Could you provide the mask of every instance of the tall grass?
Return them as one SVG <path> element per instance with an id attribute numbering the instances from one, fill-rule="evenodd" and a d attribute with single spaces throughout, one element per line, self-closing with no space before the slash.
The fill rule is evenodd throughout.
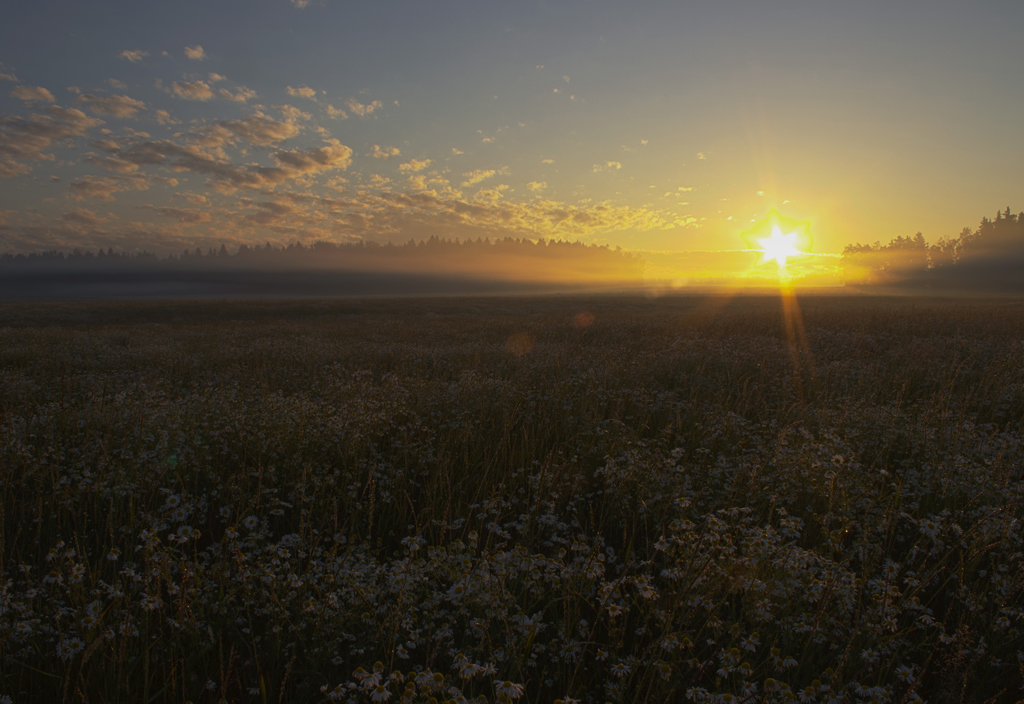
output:
<path id="1" fill-rule="evenodd" d="M 776 298 L 557 298 L 21 305 L 0 308 L 0 568 L 0 691 L 16 701 L 463 701 L 845 701 L 1015 701 L 1021 697 L 1024 479 L 1024 307 L 1014 301 L 802 298 L 807 348 L 793 348 Z"/>

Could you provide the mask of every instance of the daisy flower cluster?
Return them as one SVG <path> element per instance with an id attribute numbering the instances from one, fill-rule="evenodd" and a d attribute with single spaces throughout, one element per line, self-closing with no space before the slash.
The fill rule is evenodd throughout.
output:
<path id="1" fill-rule="evenodd" d="M 803 311 L 806 340 L 790 341 L 776 300 L 565 298 L 518 299 L 22 305 L 0 311 L 0 701 L 383 702 L 885 702 L 1014 700 L 1024 695 L 1024 311 L 1005 302 L 807 301 Z M 594 324 L 573 325 L 582 310 Z"/>

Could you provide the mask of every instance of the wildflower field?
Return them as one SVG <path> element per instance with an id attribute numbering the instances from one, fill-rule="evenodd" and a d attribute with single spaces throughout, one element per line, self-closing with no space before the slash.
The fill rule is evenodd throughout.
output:
<path id="1" fill-rule="evenodd" d="M 1017 702 L 1024 682 L 1024 301 L 802 297 L 787 319 L 779 297 L 562 297 L 537 298 L 12 304 L 0 306 L 0 697 L 3 702 L 687 702 Z"/>

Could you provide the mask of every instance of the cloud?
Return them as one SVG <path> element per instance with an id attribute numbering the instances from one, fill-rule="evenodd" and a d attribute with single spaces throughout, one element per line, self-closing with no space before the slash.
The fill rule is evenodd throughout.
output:
<path id="1" fill-rule="evenodd" d="M 298 120 L 296 119 L 309 120 L 313 117 L 311 114 L 303 111 L 291 105 L 282 105 L 277 107 L 277 109 L 290 120 Z"/>
<path id="2" fill-rule="evenodd" d="M 313 175 L 332 170 L 345 170 L 351 163 L 352 149 L 335 139 L 327 139 L 324 146 L 300 149 L 274 151 L 271 156 L 277 166 L 237 165 L 216 157 L 198 145 L 181 145 L 169 140 L 150 141 L 137 143 L 118 152 L 117 158 L 142 166 L 161 166 L 177 172 L 187 171 L 208 176 L 210 187 L 222 192 L 229 192 L 239 188 L 250 189 L 270 189 L 290 179 Z"/>
<path id="3" fill-rule="evenodd" d="M 0 116 L 0 157 L 4 162 L 3 173 L 8 176 L 26 172 L 27 167 L 13 163 L 20 160 L 54 159 L 47 151 L 55 141 L 84 136 L 90 128 L 100 125 L 102 121 L 88 116 L 80 110 L 52 105 L 46 108 L 47 115 L 33 114 L 27 117 Z"/>
<path id="4" fill-rule="evenodd" d="M 374 143 L 372 151 L 369 155 L 375 158 L 389 159 L 392 157 L 400 155 L 400 149 L 396 147 L 382 147 Z M 429 164 L 429 159 L 426 163 Z"/>
<path id="5" fill-rule="evenodd" d="M 538 193 L 546 189 L 548 185 L 546 181 L 532 181 L 527 184 L 528 189 L 535 193 Z"/>
<path id="6" fill-rule="evenodd" d="M 82 103 L 88 106 L 92 112 L 120 118 L 130 118 L 135 116 L 137 112 L 145 109 L 145 104 L 141 101 L 124 95 L 102 96 L 96 96 L 88 94 L 83 94 L 76 97 L 76 102 Z"/>
<path id="7" fill-rule="evenodd" d="M 596 173 L 605 170 L 619 170 L 622 168 L 622 164 L 617 161 L 608 161 L 603 164 L 595 164 L 592 168 L 592 172 Z"/>
<path id="8" fill-rule="evenodd" d="M 83 208 L 76 208 L 62 213 L 61 220 L 66 222 L 80 224 L 93 229 L 105 225 L 111 221 L 113 217 L 108 215 L 107 217 L 99 216 L 93 211 Z"/>
<path id="9" fill-rule="evenodd" d="M 408 162 L 399 165 L 399 170 L 403 172 L 418 172 L 424 170 L 431 164 L 432 160 L 428 159 L 424 160 L 413 159 Z"/>
<path id="10" fill-rule="evenodd" d="M 244 103 L 249 100 L 257 97 L 257 92 L 242 86 L 237 88 L 236 92 L 232 93 L 227 89 L 218 89 L 216 94 L 220 97 L 227 100 Z"/>
<path id="11" fill-rule="evenodd" d="M 150 187 L 147 179 L 141 175 L 135 176 L 122 176 L 98 177 L 89 175 L 76 179 L 69 185 L 70 194 L 77 200 L 83 200 L 89 198 L 93 198 L 105 201 L 114 201 L 114 193 L 129 190 L 146 190 Z"/>
<path id="12" fill-rule="evenodd" d="M 2 80 L 14 82 L 18 82 L 18 80 L 13 72 L 13 71 L 8 72 L 4 71 L 0 71 L 0 80 Z"/>
<path id="13" fill-rule="evenodd" d="M 478 169 L 473 171 L 465 173 L 466 179 L 460 184 L 464 187 L 472 186 L 494 176 L 497 172 L 493 170 Z"/>
<path id="14" fill-rule="evenodd" d="M 702 152 L 698 152 L 696 156 L 700 160 L 704 160 L 708 159 L 706 154 Z"/>
<path id="15" fill-rule="evenodd" d="M 186 46 L 184 49 L 185 56 L 189 59 L 194 60 L 202 60 L 208 57 L 201 45 L 196 45 L 194 46 Z"/>
<path id="16" fill-rule="evenodd" d="M 104 81 L 113 88 L 123 90 L 127 88 L 127 84 L 119 79 L 109 78 Z"/>
<path id="17" fill-rule="evenodd" d="M 138 206 L 142 209 L 148 210 L 183 224 L 194 224 L 211 222 L 211 215 L 208 211 L 192 208 L 180 208 L 168 206 L 156 206 L 149 204 Z"/>
<path id="18" fill-rule="evenodd" d="M 316 91 L 306 85 L 302 85 L 297 87 L 288 86 L 286 90 L 288 94 L 294 97 L 301 97 L 314 100 L 316 99 Z"/>
<path id="19" fill-rule="evenodd" d="M 40 102 L 55 103 L 55 98 L 51 92 L 45 88 L 41 87 L 32 87 L 20 85 L 11 90 L 10 96 L 20 99 L 26 102 Z"/>
<path id="20" fill-rule="evenodd" d="M 217 124 L 235 135 L 257 145 L 265 146 L 277 143 L 298 135 L 302 129 L 297 123 L 291 120 L 283 121 L 277 121 L 261 112 L 240 120 L 225 120 Z"/>
<path id="21" fill-rule="evenodd" d="M 140 50 L 125 50 L 118 54 L 119 58 L 125 59 L 133 63 L 137 63 L 141 62 L 143 58 L 149 55 L 148 52 Z"/>
<path id="22" fill-rule="evenodd" d="M 273 154 L 273 158 L 283 167 L 304 174 L 312 174 L 333 169 L 347 169 L 351 162 L 353 150 L 334 139 L 329 139 L 325 147 L 280 151 Z"/>
<path id="23" fill-rule="evenodd" d="M 208 78 L 209 82 L 213 83 L 227 80 L 224 75 L 213 72 L 208 74 Z"/>
<path id="24" fill-rule="evenodd" d="M 172 83 L 171 93 L 180 99 L 196 101 L 208 101 L 214 97 L 214 93 L 209 84 L 200 80 L 195 81 L 176 81 Z"/>
<path id="25" fill-rule="evenodd" d="M 456 147 L 452 147 L 451 151 L 453 155 L 460 155 L 464 154 L 464 152 Z"/>
<path id="26" fill-rule="evenodd" d="M 543 164 L 551 164 L 555 163 L 554 159 L 548 158 L 544 158 L 546 159 L 542 159 L 540 163 Z"/>
<path id="27" fill-rule="evenodd" d="M 31 167 L 15 161 L 4 159 L 0 159 L 0 179 L 13 177 L 27 173 L 31 171 Z"/>
<path id="28" fill-rule="evenodd" d="M 380 100 L 375 100 L 367 104 L 361 104 L 353 98 L 346 101 L 346 105 L 349 109 L 349 111 L 361 117 L 366 117 L 371 115 L 377 110 L 381 109 L 384 106 Z"/>
<path id="29" fill-rule="evenodd" d="M 334 119 L 340 118 L 341 119 L 347 119 L 348 117 L 347 113 L 343 110 L 335 108 L 333 105 L 327 104 L 326 109 L 329 118 Z"/>
<path id="30" fill-rule="evenodd" d="M 309 6 L 311 0 L 290 0 L 293 6 L 300 9 L 305 8 Z"/>
<path id="31" fill-rule="evenodd" d="M 120 173 L 132 173 L 138 170 L 139 165 L 131 161 L 126 160 L 118 156 L 118 152 L 122 149 L 122 145 L 116 141 L 111 139 L 101 139 L 91 142 L 92 146 L 111 155 L 107 156 L 90 155 L 85 159 L 90 163 L 95 164 L 108 171 Z"/>
<path id="32" fill-rule="evenodd" d="M 689 186 L 681 186 L 677 188 L 677 191 L 682 192 L 689 192 L 695 190 L 695 187 Z"/>
<path id="33" fill-rule="evenodd" d="M 154 111 L 154 115 L 157 122 L 162 125 L 167 124 L 177 124 L 178 121 L 173 118 L 168 111 L 161 109 Z"/>

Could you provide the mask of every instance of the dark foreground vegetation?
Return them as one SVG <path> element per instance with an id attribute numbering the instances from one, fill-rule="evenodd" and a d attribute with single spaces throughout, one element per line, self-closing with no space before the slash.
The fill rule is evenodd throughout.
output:
<path id="1" fill-rule="evenodd" d="M 1024 306 L 1020 301 L 802 298 L 788 325 L 778 298 L 558 298 L 231 303 L 33 304 L 0 306 L 0 693 L 17 702 L 275 702 L 279 701 L 702 702 L 1013 702 L 1022 696 L 1024 564 Z"/>

